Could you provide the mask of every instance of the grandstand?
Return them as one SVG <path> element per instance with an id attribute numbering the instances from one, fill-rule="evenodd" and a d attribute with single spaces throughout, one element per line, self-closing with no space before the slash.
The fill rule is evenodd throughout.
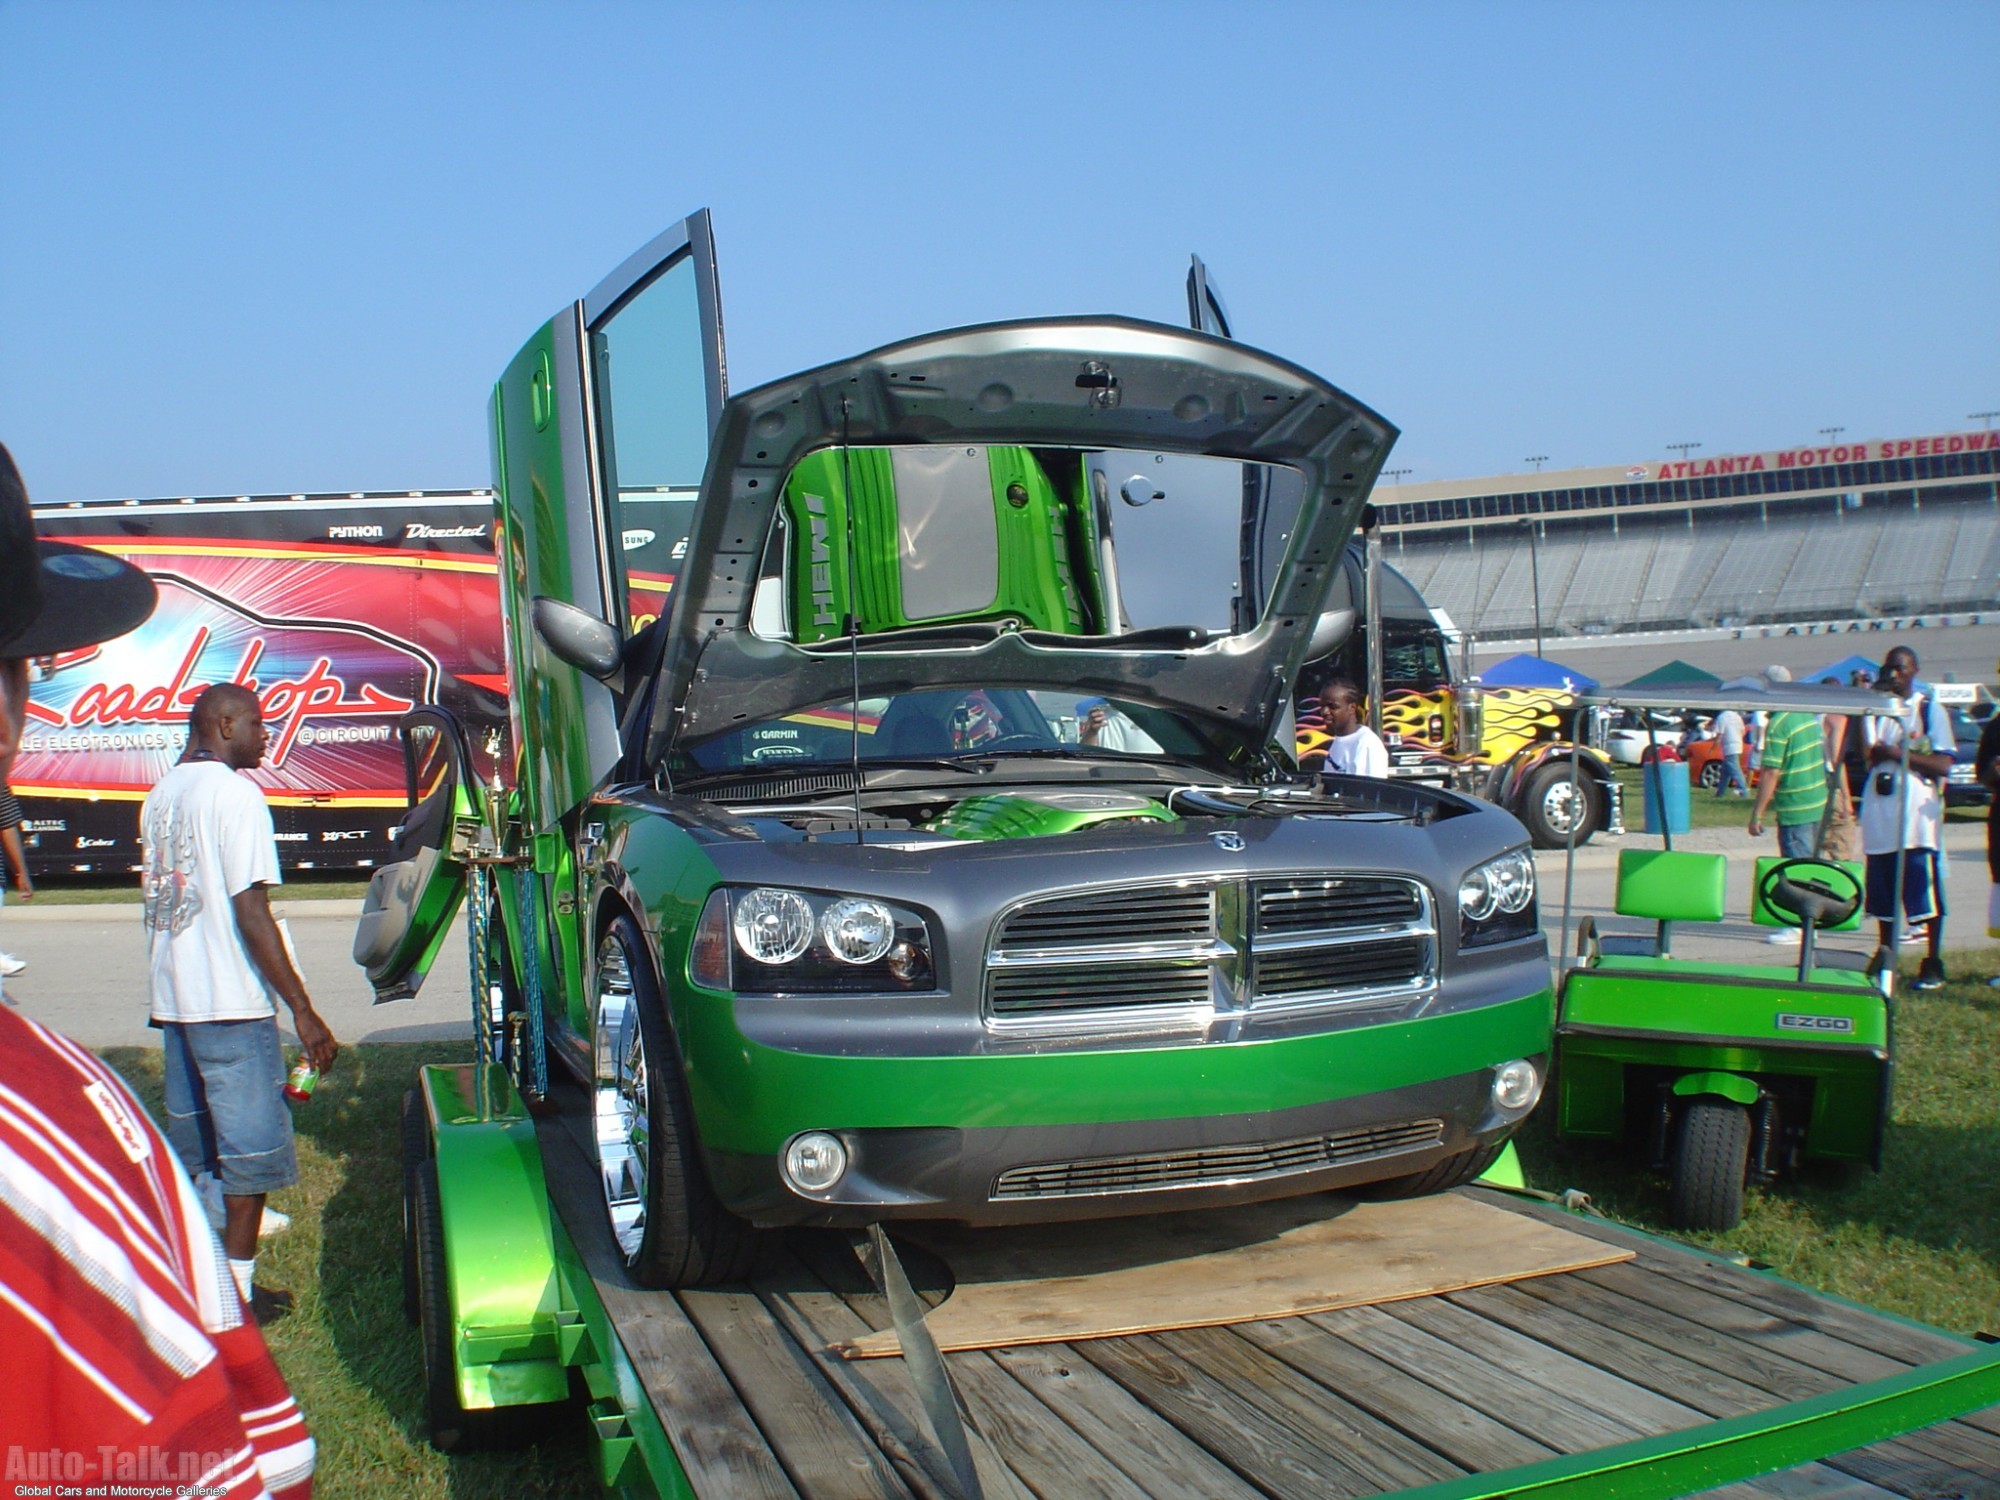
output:
<path id="1" fill-rule="evenodd" d="M 1461 627 L 1481 639 L 1528 636 L 1536 628 L 1538 563 L 1540 628 L 1547 637 L 1591 636 L 1992 609 L 2000 602 L 2000 432 L 1975 432 L 1671 462 L 1378 488 L 1375 495 L 1387 558 Z"/>

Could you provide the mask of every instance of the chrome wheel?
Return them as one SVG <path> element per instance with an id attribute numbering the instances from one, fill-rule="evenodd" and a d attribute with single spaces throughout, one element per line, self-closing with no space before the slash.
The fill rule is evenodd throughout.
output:
<path id="1" fill-rule="evenodd" d="M 593 1004 L 593 1073 L 594 1129 L 600 1176 L 612 1232 L 622 1254 L 629 1263 L 638 1259 L 645 1234 L 651 1127 L 647 1067 L 642 1027 L 634 995 L 631 955 L 615 931 L 607 934 L 598 948 L 596 993 Z"/>
<path id="2" fill-rule="evenodd" d="M 1545 791 L 1542 798 L 1542 814 L 1547 825 L 1558 838 L 1566 839 L 1578 826 L 1583 813 L 1584 795 L 1581 786 L 1574 786 L 1566 779 L 1552 783 Z"/>

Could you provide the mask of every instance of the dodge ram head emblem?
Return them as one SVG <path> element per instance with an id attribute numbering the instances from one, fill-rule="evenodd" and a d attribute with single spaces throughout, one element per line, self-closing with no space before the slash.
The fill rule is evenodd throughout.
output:
<path id="1" fill-rule="evenodd" d="M 1219 850 L 1229 853 L 1239 853 L 1245 850 L 1246 842 L 1242 835 L 1233 831 L 1219 831 L 1211 834 L 1212 840 Z"/>

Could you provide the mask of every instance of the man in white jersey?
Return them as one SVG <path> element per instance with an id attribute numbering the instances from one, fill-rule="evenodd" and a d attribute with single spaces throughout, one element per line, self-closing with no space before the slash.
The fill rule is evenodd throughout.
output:
<path id="1" fill-rule="evenodd" d="M 256 697 L 238 684 L 218 684 L 205 689 L 193 705 L 187 751 L 149 793 L 142 812 L 144 921 L 149 940 L 151 1019 L 162 1030 L 168 1138 L 200 1189 L 222 1196 L 221 1238 L 246 1303 L 261 1322 L 289 1304 L 283 1292 L 254 1285 L 256 1244 L 267 1192 L 298 1181 L 290 1115 L 280 1092 L 284 1071 L 273 996 L 289 1005 L 305 1059 L 323 1070 L 332 1064 L 338 1044 L 312 1004 L 270 910 L 268 887 L 281 883 L 272 820 L 262 791 L 245 773 L 261 764 L 268 739 Z"/>
<path id="2" fill-rule="evenodd" d="M 1349 678 L 1334 675 L 1321 687 L 1320 700 L 1332 738 L 1326 748 L 1322 773 L 1381 778 L 1389 777 L 1390 767 L 1386 747 L 1379 735 L 1362 720 L 1362 696 L 1359 686 Z"/>

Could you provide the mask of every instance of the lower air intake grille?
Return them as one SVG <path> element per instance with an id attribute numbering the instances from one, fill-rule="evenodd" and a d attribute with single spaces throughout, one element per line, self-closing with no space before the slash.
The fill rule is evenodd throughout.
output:
<path id="1" fill-rule="evenodd" d="M 1425 1149 L 1442 1143 L 1444 1126 L 1437 1118 L 1279 1141 L 1102 1158 L 1008 1169 L 995 1179 L 992 1200 L 1075 1197 L 1236 1183 L 1286 1176 Z"/>

